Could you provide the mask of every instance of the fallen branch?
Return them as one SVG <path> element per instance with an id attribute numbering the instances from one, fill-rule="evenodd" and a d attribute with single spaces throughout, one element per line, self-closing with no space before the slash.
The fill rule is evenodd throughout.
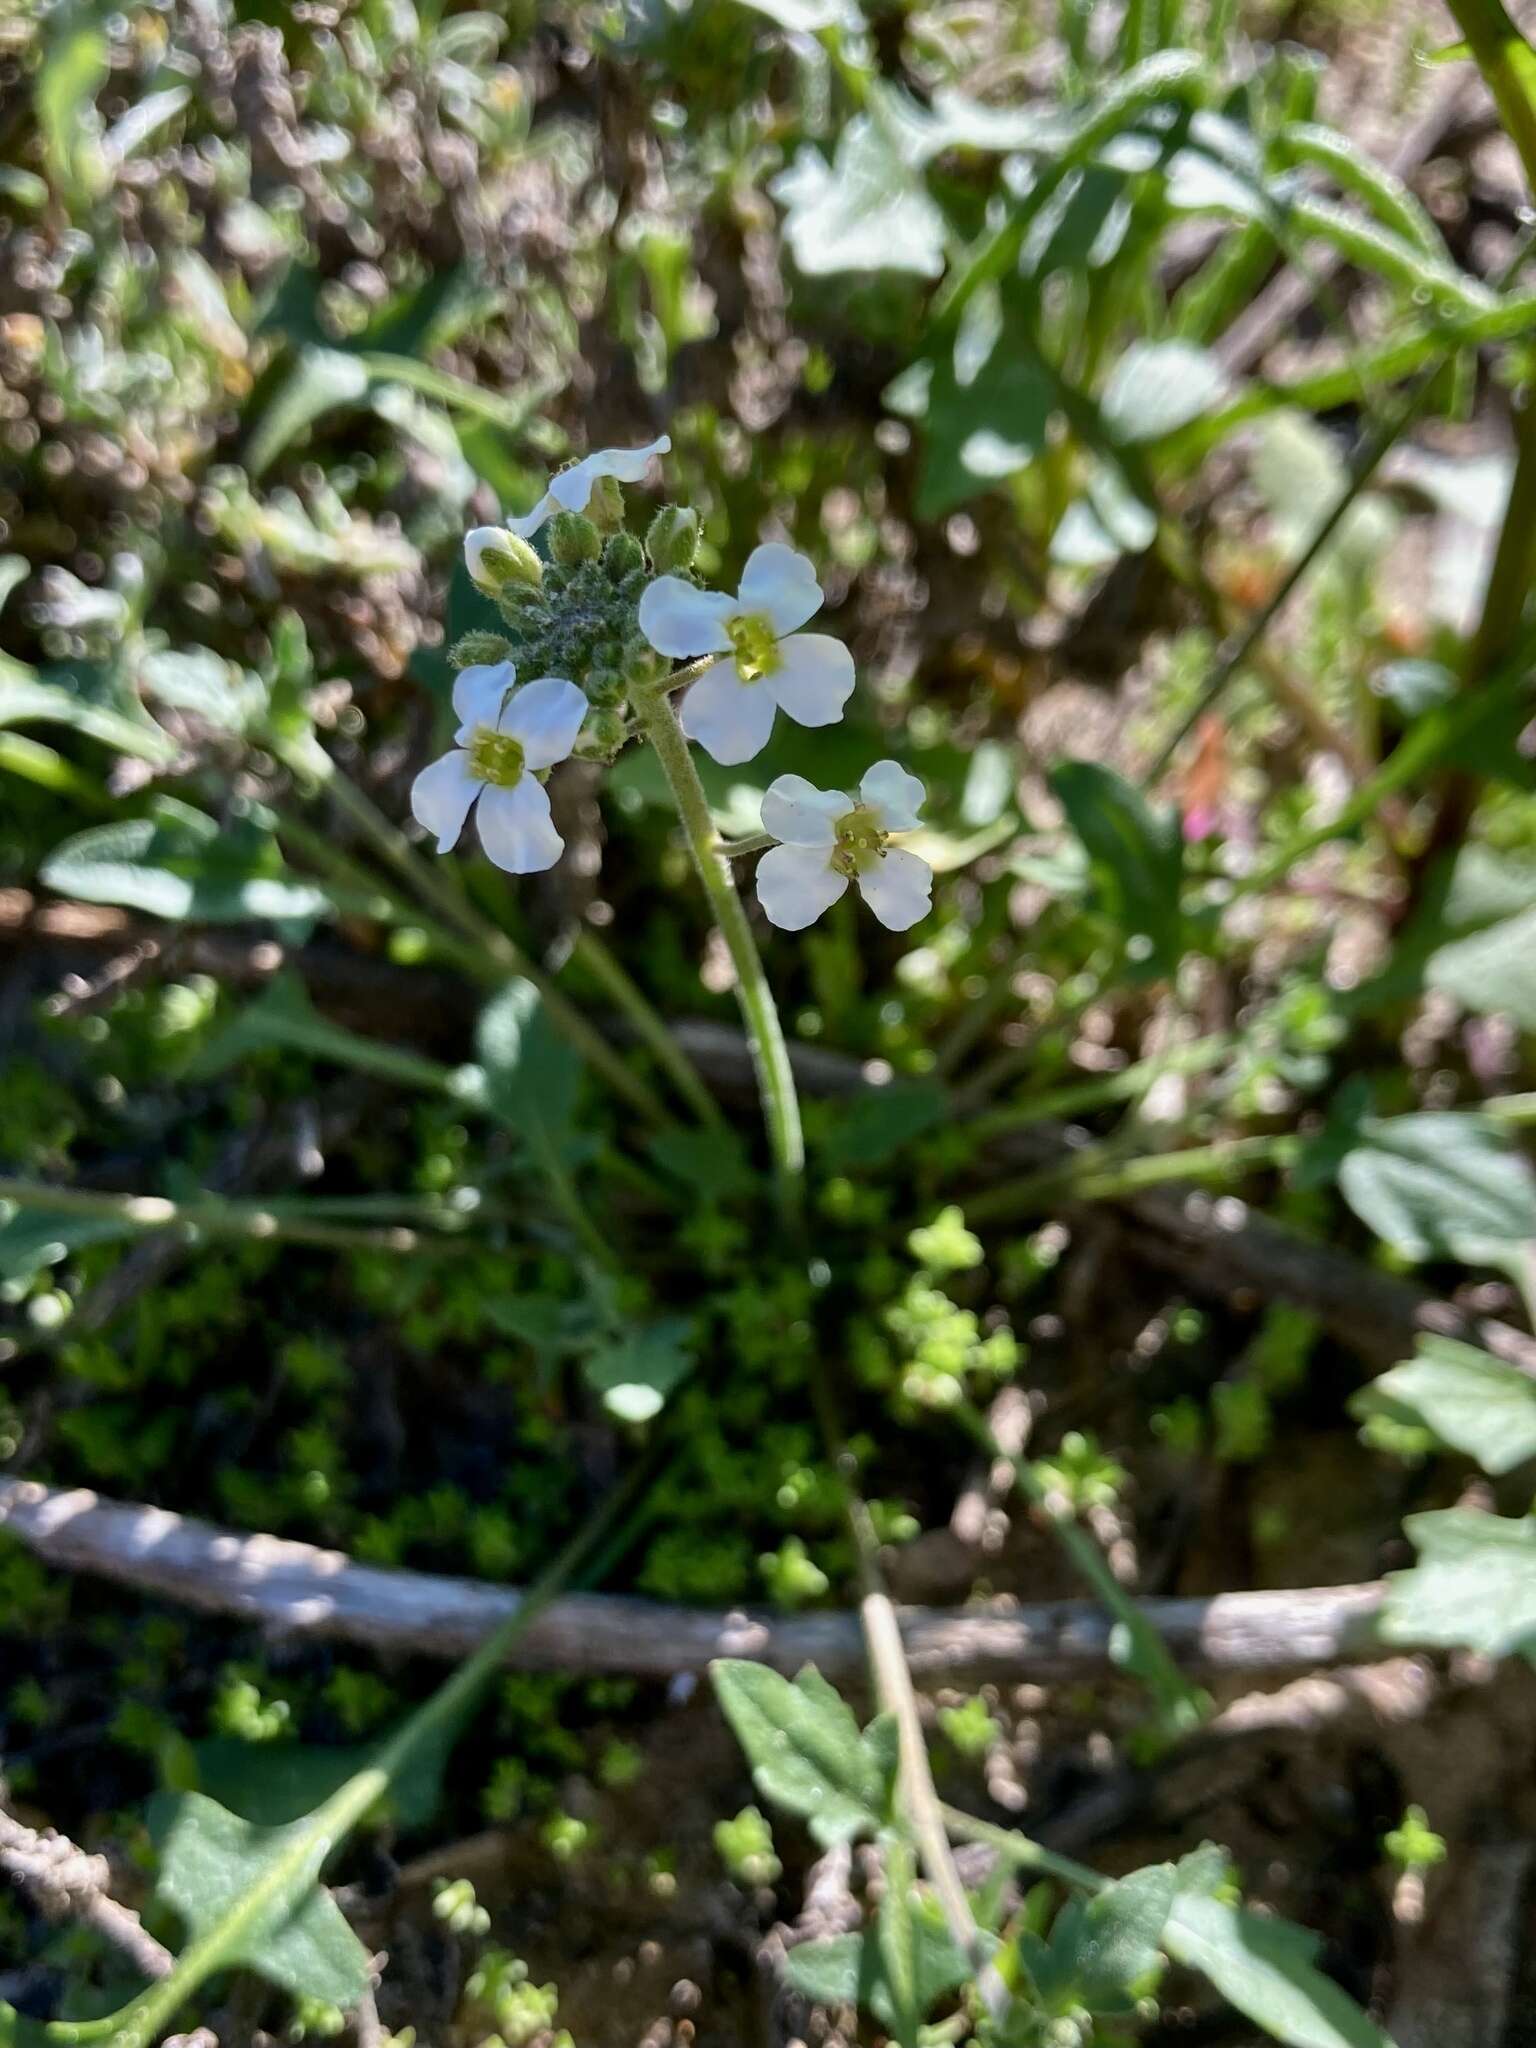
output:
<path id="1" fill-rule="evenodd" d="M 24 1480 L 0 1481 L 0 1526 L 52 1566 L 106 1576 L 138 1592 L 260 1624 L 272 1634 L 310 1634 L 359 1642 L 385 1653 L 463 1659 L 517 1607 L 518 1591 L 471 1580 L 359 1565 L 343 1554 L 268 1535 L 245 1535 L 155 1508 L 107 1501 L 86 1490 L 64 1491 Z M 751 1658 L 789 1673 L 812 1661 L 830 1678 L 856 1679 L 865 1664 L 859 1618 L 852 1611 L 778 1615 L 755 1611 L 706 1611 L 618 1596 L 573 1593 L 552 1602 L 518 1642 L 511 1661 L 522 1668 L 662 1677 L 702 1672 L 715 1657 Z M 1371 1627 L 1383 1593 L 1379 1584 L 1145 1600 L 1138 1604 L 1181 1660 L 1204 1670 L 1286 1671 L 1389 1655 Z M 1111 1666 L 1112 1621 L 1089 1603 L 1066 1601 L 900 1611 L 902 1640 L 913 1672 L 932 1682 L 965 1673 L 1028 1674 L 1033 1681 L 1058 1680 Z"/>
<path id="2" fill-rule="evenodd" d="M 52 1921 L 74 1921 L 86 1925 L 127 1956 L 141 1975 L 154 1980 L 170 1975 L 175 1957 L 144 1929 L 137 1912 L 110 1896 L 111 1871 L 105 1857 L 85 1852 L 51 1829 L 34 1831 L 0 1808 L 0 1870 L 20 1883 L 42 1913 Z"/>

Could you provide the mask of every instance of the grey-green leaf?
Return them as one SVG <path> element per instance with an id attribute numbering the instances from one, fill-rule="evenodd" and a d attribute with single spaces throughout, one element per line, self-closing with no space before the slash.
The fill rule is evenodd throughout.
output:
<path id="1" fill-rule="evenodd" d="M 1428 1428 L 1442 1443 L 1473 1458 L 1490 1474 L 1501 1475 L 1536 1455 L 1536 1382 L 1509 1364 L 1476 1347 L 1442 1336 L 1421 1336 L 1415 1356 L 1383 1373 L 1352 1397 L 1351 1412 L 1362 1419 L 1376 1413 L 1404 1414 Z"/>
<path id="2" fill-rule="evenodd" d="M 633 1330 L 620 1339 L 596 1349 L 583 1363 L 583 1375 L 588 1385 L 601 1394 L 607 1411 L 621 1421 L 636 1423 L 650 1420 L 660 1411 L 672 1390 L 687 1376 L 693 1360 L 689 1342 L 691 1326 L 687 1318 L 673 1317 Z"/>
<path id="3" fill-rule="evenodd" d="M 1163 1929 L 1162 1944 L 1175 1959 L 1201 1972 L 1235 2008 L 1288 2048 L 1393 2048 L 1389 2039 L 1344 1990 L 1314 1967 L 1315 1937 L 1286 1920 L 1260 1916 L 1208 1896 L 1179 1896 Z"/>
<path id="4" fill-rule="evenodd" d="M 166 800 L 155 817 L 126 820 L 87 830 L 60 844 L 42 865 L 41 877 L 52 890 L 90 902 L 116 904 L 172 920 L 219 922 L 313 918 L 331 908 L 323 890 L 286 872 L 269 840 L 250 825 L 223 830 L 213 819 Z"/>
<path id="5" fill-rule="evenodd" d="M 1226 389 L 1226 377 L 1218 362 L 1205 350 L 1182 340 L 1134 343 L 1113 367 L 1101 396 L 1100 407 L 1104 426 L 1117 441 L 1132 444 L 1154 441 L 1191 423 L 1213 408 Z"/>
<path id="6" fill-rule="evenodd" d="M 1392 1643 L 1416 1647 L 1442 1646 L 1471 1648 L 1493 1658 L 1519 1654 L 1536 1662 L 1536 1517 L 1503 1518 L 1464 1507 L 1411 1515 L 1403 1525 L 1419 1556 L 1415 1568 L 1388 1576 L 1388 1594 L 1379 1625 L 1382 1636 Z"/>
<path id="7" fill-rule="evenodd" d="M 368 1988 L 368 1954 L 333 1899 L 318 1883 L 319 1868 L 330 1842 L 307 1819 L 282 1827 L 263 1827 L 244 1821 L 201 1793 L 164 1796 L 151 1809 L 151 1826 L 162 1852 L 155 1896 L 182 1917 L 190 1943 L 218 1929 L 226 1942 L 225 1961 L 246 1966 L 284 1990 L 344 2007 L 354 2004 Z M 255 1889 L 285 1858 L 292 1865 L 267 1899 Z"/>
<path id="8" fill-rule="evenodd" d="M 536 1145 L 563 1148 L 572 1125 L 580 1079 L 580 1059 L 550 1023 L 537 990 L 528 980 L 515 979 L 498 992 L 483 1008 L 477 1026 L 477 1052 L 484 1071 L 487 1106 L 494 1116 Z"/>
<path id="9" fill-rule="evenodd" d="M 1183 952 L 1184 935 L 1180 896 L 1184 850 L 1177 816 L 1157 812 L 1137 790 L 1109 770 L 1088 761 L 1066 761 L 1052 771 L 1051 784 L 1088 856 L 1098 908 L 1122 933 L 1130 966 L 1144 975 L 1167 975 L 1175 969 Z"/>
<path id="10" fill-rule="evenodd" d="M 1358 1143 L 1342 1158 L 1338 1186 L 1355 1212 L 1376 1234 L 1406 1257 L 1419 1261 L 1445 1254 L 1469 1263 L 1485 1263 L 1536 1237 L 1536 1178 L 1523 1154 L 1504 1131 L 1489 1120 L 1466 1112 L 1428 1112 L 1361 1122 Z"/>
<path id="11" fill-rule="evenodd" d="M 868 115 L 860 114 L 844 127 L 830 168 L 816 152 L 804 148 L 792 167 L 777 178 L 771 190 L 786 206 L 785 231 L 797 268 L 808 277 L 851 271 L 903 271 L 934 278 L 943 271 L 944 219 L 918 175 L 904 160 L 885 132 Z"/>
<path id="12" fill-rule="evenodd" d="M 716 1660 L 710 1671 L 721 1707 L 746 1755 L 761 1795 L 803 1818 L 814 1838 L 825 1846 L 873 1832 L 883 1823 L 890 1789 L 879 1761 L 864 1742 L 852 1712 L 831 1687 L 808 1667 L 793 1683 L 764 1666 L 740 1660 Z"/>

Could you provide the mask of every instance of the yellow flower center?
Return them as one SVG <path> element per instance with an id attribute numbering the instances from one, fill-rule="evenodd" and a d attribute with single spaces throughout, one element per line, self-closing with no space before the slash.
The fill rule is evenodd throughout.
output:
<path id="1" fill-rule="evenodd" d="M 780 665 L 777 635 L 770 620 L 761 615 L 739 615 L 726 621 L 725 628 L 733 647 L 738 675 L 744 683 L 753 683 L 776 671 Z"/>
<path id="2" fill-rule="evenodd" d="M 864 806 L 857 806 L 834 823 L 836 842 L 831 865 L 850 879 L 867 870 L 885 854 L 889 836 L 880 826 L 874 814 Z"/>
<path id="3" fill-rule="evenodd" d="M 474 779 L 500 788 L 510 788 L 516 785 L 524 772 L 525 762 L 524 750 L 520 740 L 482 724 L 475 731 L 469 744 L 469 772 Z"/>

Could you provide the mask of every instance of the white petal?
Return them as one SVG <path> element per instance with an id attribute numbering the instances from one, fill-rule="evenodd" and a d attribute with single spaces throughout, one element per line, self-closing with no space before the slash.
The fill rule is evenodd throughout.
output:
<path id="1" fill-rule="evenodd" d="M 561 507 L 559 501 L 547 489 L 543 496 L 529 513 L 519 518 L 510 518 L 505 521 L 506 530 L 524 540 L 530 540 Z"/>
<path id="2" fill-rule="evenodd" d="M 652 581 L 642 594 L 638 609 L 638 623 L 649 644 L 659 652 L 673 657 L 689 657 L 711 652 L 727 652 L 732 645 L 723 623 L 739 609 L 733 600 L 721 593 L 701 590 L 679 577 L 668 575 Z"/>
<path id="3" fill-rule="evenodd" d="M 923 783 L 891 759 L 872 764 L 862 779 L 859 790 L 862 801 L 875 815 L 883 831 L 898 832 L 917 829 L 920 822 L 918 812 L 927 795 Z"/>
<path id="4" fill-rule="evenodd" d="M 531 681 L 514 692 L 503 713 L 498 730 L 517 739 L 523 745 L 525 766 L 531 770 L 545 770 L 569 757 L 588 710 L 588 699 L 576 684 L 560 678 L 542 678 Z"/>
<path id="5" fill-rule="evenodd" d="M 463 669 L 456 678 L 452 694 L 453 709 L 461 723 L 456 737 L 462 744 L 468 741 L 476 727 L 483 725 L 495 728 L 506 694 L 516 682 L 515 666 L 509 661 L 493 664 L 477 664 Z"/>
<path id="6" fill-rule="evenodd" d="M 769 921 L 783 930 L 796 931 L 806 928 L 845 893 L 848 879 L 830 865 L 826 851 L 787 845 L 772 848 L 761 857 L 756 872 L 757 897 Z"/>
<path id="7" fill-rule="evenodd" d="M 792 846 L 830 850 L 835 844 L 834 823 L 853 807 L 845 793 L 822 791 L 802 776 L 788 774 L 777 777 L 764 794 L 761 810 L 763 828 L 781 842 Z"/>
<path id="8" fill-rule="evenodd" d="M 577 512 L 586 512 L 593 487 L 600 478 L 611 477 L 630 484 L 642 480 L 651 461 L 671 450 L 670 436 L 663 435 L 643 448 L 597 450 L 552 479 L 549 491 L 561 507 Z"/>
<path id="9" fill-rule="evenodd" d="M 477 815 L 481 845 L 489 860 L 508 873 L 519 874 L 541 871 L 553 866 L 564 850 L 564 842 L 552 822 L 548 796 L 543 786 L 532 776 L 525 773 L 511 788 L 486 785 Z"/>
<path id="10" fill-rule="evenodd" d="M 683 731 L 721 765 L 738 765 L 755 757 L 767 743 L 774 722 L 775 702 L 764 683 L 743 684 L 733 661 L 720 661 L 710 667 L 688 692 L 679 715 Z"/>
<path id="11" fill-rule="evenodd" d="M 455 748 L 420 772 L 413 782 L 410 794 L 411 809 L 417 821 L 437 837 L 437 852 L 446 854 L 457 842 L 470 808 L 484 786 L 469 773 L 469 756 L 464 750 Z"/>
<path id="12" fill-rule="evenodd" d="M 739 588 L 739 609 L 749 614 L 767 616 L 778 635 L 792 633 L 820 610 L 824 598 L 811 560 L 786 545 L 775 542 L 758 546 L 747 559 Z"/>
<path id="13" fill-rule="evenodd" d="M 477 582 L 482 581 L 484 573 L 483 557 L 487 550 L 501 549 L 505 551 L 506 529 L 495 526 L 482 526 L 469 531 L 464 538 L 464 556 L 471 579 Z"/>
<path id="14" fill-rule="evenodd" d="M 842 642 L 823 634 L 796 634 L 779 642 L 779 666 L 762 680 L 784 712 L 804 726 L 819 727 L 838 722 L 855 685 L 854 659 Z"/>
<path id="15" fill-rule="evenodd" d="M 882 924 L 893 931 L 905 931 L 926 915 L 931 907 L 932 871 L 928 864 L 909 850 L 888 847 L 882 856 L 859 874 L 858 884 L 865 901 Z"/>

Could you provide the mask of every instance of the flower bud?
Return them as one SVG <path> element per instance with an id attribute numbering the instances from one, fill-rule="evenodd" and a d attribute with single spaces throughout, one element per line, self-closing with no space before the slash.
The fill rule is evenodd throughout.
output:
<path id="1" fill-rule="evenodd" d="M 510 642 L 502 636 L 494 633 L 473 631 L 459 638 L 450 651 L 450 663 L 456 669 L 477 665 L 493 665 L 512 658 L 513 650 Z"/>
<path id="2" fill-rule="evenodd" d="M 624 679 L 617 669 L 605 666 L 596 666 L 588 671 L 585 680 L 585 687 L 590 700 L 596 706 L 609 707 L 619 703 L 623 697 L 625 688 Z"/>
<path id="3" fill-rule="evenodd" d="M 549 526 L 551 553 L 555 561 L 566 567 L 574 567 L 585 562 L 595 561 L 599 556 L 601 544 L 598 530 L 588 518 L 576 513 L 561 511 L 555 515 Z"/>
<path id="4" fill-rule="evenodd" d="M 689 507 L 665 506 L 654 516 L 646 536 L 646 549 L 656 574 L 685 572 L 692 567 L 700 537 L 700 521 L 697 513 Z"/>
<path id="5" fill-rule="evenodd" d="M 643 569 L 645 564 L 644 552 L 638 539 L 625 531 L 612 536 L 605 545 L 602 558 L 604 572 L 613 583 L 617 584 L 636 569 Z"/>
<path id="6" fill-rule="evenodd" d="M 625 737 L 624 719 L 616 709 L 597 709 L 588 719 L 574 749 L 577 758 L 611 760 L 623 744 Z"/>
<path id="7" fill-rule="evenodd" d="M 543 581 L 543 565 L 533 548 L 524 540 L 503 528 L 488 526 L 474 529 L 466 535 L 464 543 L 465 561 L 472 580 L 483 592 L 494 597 L 513 585 L 536 589 Z"/>
<path id="8" fill-rule="evenodd" d="M 625 513 L 622 492 L 618 480 L 610 475 L 599 476 L 592 486 L 587 507 L 587 517 L 604 532 L 613 533 L 623 527 Z"/>

